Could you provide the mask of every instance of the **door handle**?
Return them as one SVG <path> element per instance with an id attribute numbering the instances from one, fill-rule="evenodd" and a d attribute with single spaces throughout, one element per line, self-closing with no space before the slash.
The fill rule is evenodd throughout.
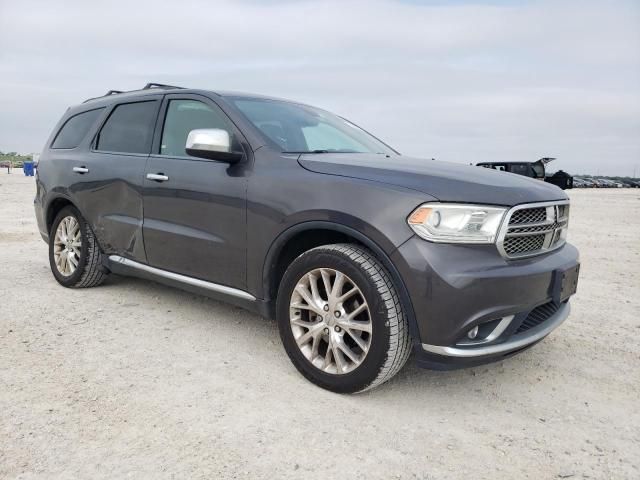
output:
<path id="1" fill-rule="evenodd" d="M 159 182 L 169 181 L 169 177 L 161 173 L 155 174 L 150 173 L 146 175 L 146 179 L 153 180 Z"/>
<path id="2" fill-rule="evenodd" d="M 84 174 L 89 172 L 89 169 L 83 166 L 81 167 L 73 167 L 73 172 L 81 174 Z"/>

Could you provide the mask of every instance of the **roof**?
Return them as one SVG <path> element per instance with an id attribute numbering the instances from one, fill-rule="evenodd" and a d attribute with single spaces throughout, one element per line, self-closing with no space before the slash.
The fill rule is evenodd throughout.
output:
<path id="1" fill-rule="evenodd" d="M 163 95 L 169 92 L 178 91 L 185 94 L 211 94 L 223 97 L 251 98 L 286 102 L 293 103 L 299 103 L 290 100 L 251 93 L 231 91 L 220 91 L 200 89 L 192 89 L 169 85 L 154 83 L 149 83 L 141 89 L 128 91 L 110 90 L 104 95 L 97 97 L 90 98 L 84 101 L 81 105 L 95 105 L 110 104 L 112 99 L 116 98 L 119 100 L 133 98 L 138 98 L 142 96 L 146 96 Z"/>

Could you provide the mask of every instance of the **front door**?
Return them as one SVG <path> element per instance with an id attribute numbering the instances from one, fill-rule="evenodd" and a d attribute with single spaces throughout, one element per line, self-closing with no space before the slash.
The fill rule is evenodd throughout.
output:
<path id="1" fill-rule="evenodd" d="M 148 160 L 143 187 L 144 209 L 143 238 L 149 265 L 173 272 L 236 288 L 244 289 L 246 281 L 246 159 L 234 165 L 189 156 L 185 150 L 187 135 L 192 129 L 207 128 L 220 128 L 228 131 L 238 140 L 240 133 L 220 108 L 210 99 L 197 95 L 166 95 L 161 109 L 153 153 Z"/>

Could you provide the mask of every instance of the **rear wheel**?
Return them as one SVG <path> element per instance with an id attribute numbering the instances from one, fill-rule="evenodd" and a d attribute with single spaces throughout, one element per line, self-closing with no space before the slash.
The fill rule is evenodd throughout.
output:
<path id="1" fill-rule="evenodd" d="M 49 259 L 52 272 L 57 281 L 65 287 L 80 288 L 97 286 L 103 282 L 107 274 L 102 264 L 103 256 L 93 233 L 79 211 L 74 206 L 67 206 L 60 211 L 54 220 L 49 237 Z"/>
<path id="2" fill-rule="evenodd" d="M 355 393 L 375 387 L 394 376 L 402 367 L 409 356 L 411 343 L 406 319 L 397 293 L 388 273 L 376 258 L 367 250 L 351 244 L 335 244 L 312 249 L 295 259 L 285 273 L 278 294 L 277 314 L 280 333 L 285 349 L 295 366 L 307 379 L 326 389 L 341 393 Z"/>

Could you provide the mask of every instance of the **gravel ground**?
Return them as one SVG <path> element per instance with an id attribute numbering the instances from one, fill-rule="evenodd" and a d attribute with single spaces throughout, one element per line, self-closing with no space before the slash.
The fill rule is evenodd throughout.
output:
<path id="1" fill-rule="evenodd" d="M 0 478 L 300 478 L 432 479 L 461 478 L 640 478 L 640 190 L 577 190 L 570 193 L 573 203 L 569 239 L 580 248 L 583 266 L 570 320 L 536 347 L 506 361 L 474 369 L 442 373 L 417 369 L 410 361 L 395 379 L 370 393 L 343 397 L 315 388 L 296 372 L 282 349 L 275 324 L 240 309 L 149 282 L 112 276 L 103 287 L 73 291 L 58 286 L 49 270 L 46 246 L 38 235 L 32 208 L 33 179 L 0 172 Z"/>

